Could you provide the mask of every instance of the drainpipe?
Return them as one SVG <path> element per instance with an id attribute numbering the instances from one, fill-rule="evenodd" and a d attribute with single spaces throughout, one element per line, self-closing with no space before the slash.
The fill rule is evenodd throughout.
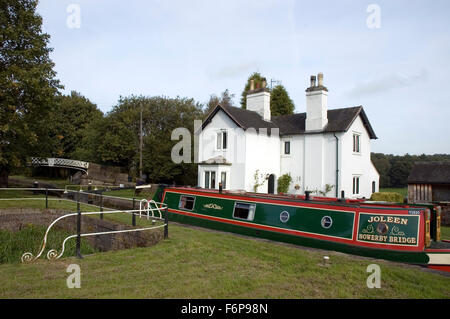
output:
<path id="1" fill-rule="evenodd" d="M 339 189 L 338 184 L 339 172 L 339 168 L 338 163 L 339 165 L 338 158 L 339 144 L 338 146 L 339 140 L 335 133 L 334 136 L 336 139 L 336 183 L 335 190 L 336 198 L 338 198 L 338 191 Z"/>

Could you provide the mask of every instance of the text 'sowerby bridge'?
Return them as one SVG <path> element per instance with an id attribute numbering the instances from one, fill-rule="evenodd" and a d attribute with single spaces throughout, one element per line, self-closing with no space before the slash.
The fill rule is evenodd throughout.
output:
<path id="1" fill-rule="evenodd" d="M 31 166 L 39 166 L 54 167 L 67 168 L 79 170 L 87 174 L 88 174 L 89 162 L 87 162 L 76 160 L 60 158 L 52 158 L 36 157 L 32 157 L 30 162 Z"/>

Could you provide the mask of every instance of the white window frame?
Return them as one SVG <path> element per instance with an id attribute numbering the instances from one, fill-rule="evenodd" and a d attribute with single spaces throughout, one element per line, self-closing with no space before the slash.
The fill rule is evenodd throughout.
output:
<path id="1" fill-rule="evenodd" d="M 233 215 L 232 215 L 234 219 L 245 220 L 249 221 L 253 221 L 254 219 L 256 209 L 256 205 L 255 203 L 239 202 L 235 202 L 233 210 Z M 240 204 L 247 205 L 249 205 L 249 212 L 247 218 L 243 218 L 237 217 L 235 215 L 236 206 Z"/>
<path id="2" fill-rule="evenodd" d="M 203 177 L 204 187 L 206 189 L 216 189 L 218 187 L 217 178 L 217 171 L 215 170 L 205 170 L 204 173 Z M 212 173 L 214 173 L 215 181 L 215 183 L 214 188 L 212 186 Z M 209 183 L 208 187 L 206 187 L 206 174 L 207 174 L 209 173 L 208 183 Z"/>
<path id="3" fill-rule="evenodd" d="M 291 156 L 292 152 L 292 147 L 291 147 L 292 145 L 291 140 L 284 140 L 283 145 L 283 155 L 286 156 Z M 289 143 L 289 153 L 286 153 L 286 143 Z"/>
<path id="4" fill-rule="evenodd" d="M 352 180 L 352 195 L 360 195 L 361 185 L 361 175 L 353 175 Z M 355 185 L 355 181 L 356 179 L 357 183 Z M 357 188 L 356 191 L 355 193 L 355 188 Z"/>
<path id="5" fill-rule="evenodd" d="M 353 154 L 356 154 L 360 155 L 361 153 L 361 138 L 362 134 L 357 132 L 353 132 L 352 139 L 352 146 Z M 358 143 L 356 145 L 357 146 L 357 150 L 355 150 L 355 140 L 356 136 L 357 137 L 357 141 Z"/>
<path id="6" fill-rule="evenodd" d="M 224 151 L 228 150 L 229 138 L 227 130 L 222 129 L 218 131 L 216 131 L 215 144 L 215 149 Z M 226 137 L 226 144 L 224 148 L 224 141 L 223 137 L 225 133 Z M 220 147 L 218 147 L 219 137 L 220 135 Z"/>
<path id="7" fill-rule="evenodd" d="M 226 171 L 221 171 L 220 174 L 220 181 L 222 184 L 223 189 L 227 189 L 228 185 L 228 172 Z M 225 185 L 223 184 L 223 180 L 222 178 L 224 173 L 225 177 Z"/>

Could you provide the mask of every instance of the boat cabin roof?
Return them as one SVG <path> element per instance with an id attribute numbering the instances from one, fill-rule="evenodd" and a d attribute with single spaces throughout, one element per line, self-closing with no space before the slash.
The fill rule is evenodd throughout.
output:
<path id="1" fill-rule="evenodd" d="M 305 195 L 289 194 L 268 194 L 251 192 L 247 192 L 243 190 L 224 190 L 220 193 L 218 189 L 206 189 L 198 187 L 170 186 L 166 188 L 168 189 L 185 190 L 189 192 L 198 192 L 207 194 L 228 195 L 243 197 L 283 200 L 301 202 L 307 202 L 321 204 L 325 203 L 349 206 L 362 206 L 360 205 L 369 206 L 397 208 L 423 207 L 423 205 L 402 204 L 398 203 L 368 201 L 367 199 L 354 199 L 330 197 L 316 196 L 310 195 L 307 201 Z"/>

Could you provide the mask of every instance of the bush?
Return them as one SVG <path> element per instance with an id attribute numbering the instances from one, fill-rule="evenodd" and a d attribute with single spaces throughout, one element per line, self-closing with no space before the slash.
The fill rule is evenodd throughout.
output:
<path id="1" fill-rule="evenodd" d="M 370 199 L 370 200 L 375 201 L 383 201 L 388 202 L 401 203 L 403 202 L 403 198 L 400 194 L 393 192 L 379 192 L 377 193 L 373 193 Z"/>
<path id="2" fill-rule="evenodd" d="M 280 193 L 287 193 L 289 188 L 290 183 L 292 182 L 292 179 L 290 175 L 288 174 L 284 174 L 278 178 L 278 183 L 277 192 Z"/>

